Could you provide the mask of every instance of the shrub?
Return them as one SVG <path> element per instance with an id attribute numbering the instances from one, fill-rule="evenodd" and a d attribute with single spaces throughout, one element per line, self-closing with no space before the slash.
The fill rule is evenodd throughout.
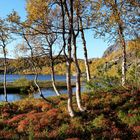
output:
<path id="1" fill-rule="evenodd" d="M 140 121 L 140 114 L 129 113 L 123 112 L 121 109 L 118 113 L 118 117 L 120 118 L 122 122 L 128 124 L 130 126 L 132 126 L 138 124 Z"/>
<path id="2" fill-rule="evenodd" d="M 67 134 L 67 132 L 65 132 L 69 129 L 69 125 L 67 124 L 62 124 L 60 128 L 59 126 L 59 130 L 57 131 L 59 131 L 59 135 L 61 138 L 65 138 Z"/>
<path id="3" fill-rule="evenodd" d="M 89 82 L 88 81 L 86 85 L 87 89 L 89 89 L 95 91 L 100 91 L 101 90 L 105 91 L 109 91 L 113 89 L 121 86 L 119 78 L 115 77 L 103 76 L 95 78 Z"/>
<path id="4" fill-rule="evenodd" d="M 6 106 L 8 104 L 5 102 L 0 102 L 0 109 Z"/>
<path id="5" fill-rule="evenodd" d="M 139 89 L 140 85 L 140 67 L 133 65 L 128 69 L 127 76 L 127 80 L 129 84 L 130 85 L 131 85 L 133 89 Z"/>
<path id="6" fill-rule="evenodd" d="M 70 122 L 71 120 L 71 125 L 75 128 L 81 128 L 82 126 L 82 117 L 74 117 L 76 118 L 71 118 L 71 119 Z"/>
<path id="7" fill-rule="evenodd" d="M 114 95 L 112 98 L 112 103 L 117 104 L 122 101 L 122 97 L 121 97 L 118 95 Z"/>
<path id="8" fill-rule="evenodd" d="M 47 103 L 42 101 L 42 102 L 39 101 L 36 105 L 37 109 L 43 111 L 47 111 L 53 107 L 51 105 Z"/>
<path id="9" fill-rule="evenodd" d="M 29 126 L 29 121 L 27 120 L 21 120 L 18 124 L 17 131 L 20 132 L 25 132 L 25 129 L 26 131 L 28 124 Z"/>
<path id="10" fill-rule="evenodd" d="M 7 121 L 10 125 L 11 124 L 18 122 L 18 121 L 23 119 L 26 115 L 24 114 L 21 114 L 17 115 Z"/>
<path id="11" fill-rule="evenodd" d="M 29 130 L 28 134 L 29 132 L 29 140 L 34 140 L 34 132 L 33 127 L 34 127 L 30 121 L 29 128 L 28 132 Z"/>
<path id="12" fill-rule="evenodd" d="M 106 125 L 106 119 L 105 119 L 103 114 L 102 114 L 98 116 L 91 122 L 91 124 L 92 126 L 98 128 L 104 128 Z"/>

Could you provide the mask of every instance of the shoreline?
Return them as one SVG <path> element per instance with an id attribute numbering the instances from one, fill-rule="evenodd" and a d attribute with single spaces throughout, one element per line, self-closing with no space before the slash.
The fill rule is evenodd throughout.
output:
<path id="1" fill-rule="evenodd" d="M 7 94 L 12 92 L 12 94 L 27 94 L 31 91 L 31 92 L 37 91 L 37 88 L 32 81 L 28 81 L 31 82 L 30 85 L 26 85 L 24 86 L 20 85 L 20 86 L 15 85 L 15 83 L 13 82 L 8 82 L 7 85 L 7 89 L 6 87 L 7 91 Z M 53 87 L 51 81 L 38 81 L 38 83 L 41 89 L 53 89 Z M 67 88 L 67 87 L 66 83 L 61 81 L 57 81 L 56 83 L 56 87 L 59 89 Z M 4 94 L 3 91 L 3 87 L 1 82 L 0 84 L 0 94 Z M 75 87 L 75 83 L 73 81 L 72 86 L 73 87 Z M 34 90 L 32 91 L 30 90 Z"/>

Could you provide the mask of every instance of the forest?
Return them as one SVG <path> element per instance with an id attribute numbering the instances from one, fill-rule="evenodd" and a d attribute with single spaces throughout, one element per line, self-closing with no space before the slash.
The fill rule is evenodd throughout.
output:
<path id="1" fill-rule="evenodd" d="M 26 9 L 27 15 L 26 19 L 21 18 L 17 11 L 13 10 L 4 18 L 0 16 L 0 50 L 1 54 L 0 63 L 0 139 L 11 139 L 32 140 L 36 139 L 59 140 L 125 140 L 136 140 L 140 139 L 140 30 L 140 0 L 26 0 Z M 89 59 L 87 45 L 87 32 L 92 32 L 94 38 L 103 39 L 107 41 L 109 45 L 101 58 L 95 58 Z M 12 50 L 8 45 L 16 40 L 17 44 L 12 49 L 16 58 L 9 58 L 8 53 Z M 79 43 L 80 41 L 83 52 L 84 59 L 80 59 L 78 54 Z M 14 96 L 19 98 L 13 99 Z M 18 41 L 19 37 L 22 41 Z"/>

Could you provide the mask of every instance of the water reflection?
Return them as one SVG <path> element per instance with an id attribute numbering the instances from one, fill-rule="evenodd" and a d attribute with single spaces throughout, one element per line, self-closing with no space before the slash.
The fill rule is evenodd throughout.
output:
<path id="1" fill-rule="evenodd" d="M 9 102 L 15 101 L 29 97 L 27 96 L 29 95 L 16 94 L 11 94 L 13 93 L 9 94 L 9 92 L 7 97 Z M 0 94 L 0 101 L 4 101 L 4 95 L 2 94 Z"/>
<path id="2" fill-rule="evenodd" d="M 12 94 L 8 94 L 8 100 L 9 102 L 16 101 L 22 99 L 27 98 L 30 96 L 28 95 L 18 94 L 14 94 L 10 93 Z M 56 96 L 56 95 L 53 89 L 42 89 L 42 94 L 43 92 L 44 97 Z M 60 89 L 60 93 L 65 94 L 67 93 L 67 89 Z M 38 92 L 32 95 L 34 96 L 32 97 L 36 98 L 40 98 L 40 96 Z M 4 95 L 0 94 L 0 101 L 4 101 Z M 85 87 L 83 87 L 82 86 L 81 91 L 85 91 Z M 75 86 L 73 89 L 72 87 L 73 92 L 77 91 L 76 90 Z"/>
<path id="3" fill-rule="evenodd" d="M 7 82 L 14 82 L 14 81 L 19 79 L 21 78 L 25 78 L 29 80 L 33 80 L 34 79 L 34 75 L 25 75 L 11 74 L 7 74 L 7 78 L 6 76 Z M 15 101 L 29 97 L 28 95 L 11 93 L 8 93 L 8 101 Z M 44 97 L 55 96 L 56 96 L 55 91 L 54 93 L 53 89 L 42 89 L 42 93 L 44 94 Z M 49 80 L 47 81 L 51 80 L 51 75 L 40 75 L 42 74 L 38 75 L 38 80 L 42 81 L 47 80 Z M 55 75 L 56 82 L 57 81 L 66 81 L 66 76 L 64 75 Z M 39 93 L 37 93 L 33 94 L 34 99 L 35 98 L 39 98 L 40 97 Z M 66 89 L 62 89 L 59 91 L 63 94 L 67 93 L 67 90 Z M 4 101 L 4 95 L 2 94 L 0 94 L 0 101 Z M 0 82 L 3 82 L 3 76 L 4 75 L 0 74 Z M 75 79 L 75 78 L 73 75 L 72 78 L 73 82 Z M 74 93 L 75 92 L 75 88 L 73 88 Z"/>

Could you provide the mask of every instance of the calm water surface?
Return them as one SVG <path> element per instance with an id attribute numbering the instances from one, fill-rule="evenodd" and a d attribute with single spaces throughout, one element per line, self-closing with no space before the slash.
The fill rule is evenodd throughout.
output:
<path id="1" fill-rule="evenodd" d="M 29 97 L 29 95 L 16 94 L 14 93 L 15 94 L 9 93 L 8 94 L 8 101 L 10 102 L 19 100 L 24 99 Z M 56 96 L 55 91 L 54 93 L 53 89 L 42 89 L 42 94 L 43 92 L 44 97 Z M 38 92 L 35 93 L 31 95 L 35 98 L 40 98 L 40 96 Z M 58 91 L 60 91 L 60 93 L 65 94 L 67 93 L 67 90 L 66 89 L 62 89 Z M 4 95 L 2 94 L 0 94 L 0 101 L 4 101 Z M 76 88 L 74 88 L 76 87 L 72 88 L 73 92 L 75 92 Z M 80 89 L 83 91 L 86 89 L 83 87 Z"/>
<path id="2" fill-rule="evenodd" d="M 8 82 L 12 82 L 16 80 L 21 78 L 25 78 L 29 80 L 33 80 L 34 79 L 34 75 L 7 75 L 7 80 Z M 16 94 L 8 93 L 8 101 L 15 101 L 29 97 L 28 95 Z M 54 93 L 53 89 L 42 89 L 42 94 L 43 92 L 44 97 L 55 96 L 56 96 L 55 91 Z M 44 81 L 45 80 L 51 80 L 51 76 L 49 75 L 39 75 L 38 78 L 38 80 Z M 56 75 L 55 77 L 57 81 L 66 81 L 66 77 L 62 75 Z M 67 90 L 65 89 L 60 89 L 60 91 L 59 89 L 60 93 L 65 94 L 67 93 Z M 36 98 L 40 98 L 40 96 L 38 92 L 32 95 L 34 96 L 32 97 Z M 4 97 L 3 94 L 0 94 L 0 101 L 4 101 Z M 0 75 L 0 82 L 4 81 L 3 80 L 3 75 Z M 83 87 L 80 89 L 83 91 L 86 89 Z M 72 88 L 73 92 L 75 92 L 75 88 L 76 87 Z M 72 80 L 75 80 L 75 78 L 73 75 Z"/>
<path id="3" fill-rule="evenodd" d="M 21 78 L 25 78 L 29 80 L 33 80 L 35 75 L 24 75 L 12 74 L 8 74 L 6 78 L 7 82 L 12 82 Z M 47 80 L 50 81 L 51 79 L 51 75 L 38 75 L 38 80 L 43 81 Z M 56 75 L 55 77 L 56 81 L 65 81 L 66 80 L 66 76 L 64 75 Z M 4 75 L 0 74 L 0 82 L 3 82 L 3 76 Z M 76 79 L 74 78 L 76 77 L 72 76 L 72 80 Z"/>

